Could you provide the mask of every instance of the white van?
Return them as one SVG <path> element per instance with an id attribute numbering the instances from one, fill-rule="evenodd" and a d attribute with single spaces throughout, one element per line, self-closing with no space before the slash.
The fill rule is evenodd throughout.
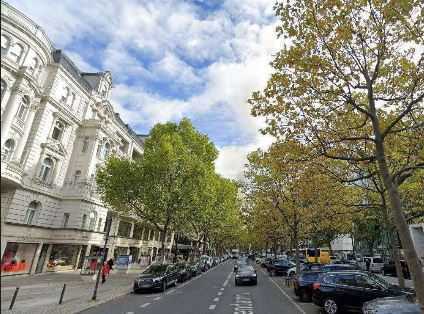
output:
<path id="1" fill-rule="evenodd" d="M 366 257 L 362 257 L 359 263 L 359 265 L 363 270 L 367 270 L 367 260 L 371 261 L 370 262 L 369 272 L 381 273 L 383 269 L 384 263 L 383 258 L 380 256 L 374 256 L 372 257 L 368 256 L 364 256 Z"/>

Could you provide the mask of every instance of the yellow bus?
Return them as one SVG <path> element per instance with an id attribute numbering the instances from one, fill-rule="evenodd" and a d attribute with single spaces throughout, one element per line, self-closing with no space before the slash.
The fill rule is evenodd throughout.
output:
<path id="1" fill-rule="evenodd" d="M 314 263 L 327 264 L 331 262 L 330 257 L 329 250 L 317 248 L 318 249 L 305 249 L 305 257 L 308 263 Z"/>

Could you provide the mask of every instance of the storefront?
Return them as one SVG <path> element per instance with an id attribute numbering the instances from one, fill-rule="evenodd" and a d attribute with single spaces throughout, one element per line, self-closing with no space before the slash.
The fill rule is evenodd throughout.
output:
<path id="1" fill-rule="evenodd" d="M 52 249 L 47 267 L 47 271 L 58 271 L 71 270 L 75 268 L 77 261 L 79 251 L 82 247 L 79 245 L 70 245 L 56 244 L 52 246 Z"/>
<path id="2" fill-rule="evenodd" d="M 123 255 L 128 255 L 128 247 L 115 247 L 114 254 L 114 256 L 115 260 L 118 256 Z"/>
<path id="3" fill-rule="evenodd" d="M 131 256 L 130 261 L 130 263 L 138 263 L 140 249 L 137 247 L 130 247 L 130 251 L 129 255 Z"/>
<path id="4" fill-rule="evenodd" d="M 24 243 L 8 242 L 3 255 L 1 262 L 1 275 L 9 275 L 22 274 L 29 273 L 37 250 L 38 244 L 30 243 Z"/>

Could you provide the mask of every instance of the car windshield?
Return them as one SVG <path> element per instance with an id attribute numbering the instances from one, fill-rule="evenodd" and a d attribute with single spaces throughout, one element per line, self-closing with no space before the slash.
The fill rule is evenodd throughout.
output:
<path id="1" fill-rule="evenodd" d="M 143 272 L 142 274 L 151 274 L 155 275 L 164 273 L 166 271 L 167 267 L 167 265 L 152 265 L 144 271 Z"/>
<path id="2" fill-rule="evenodd" d="M 245 265 L 240 268 L 240 272 L 254 272 L 254 270 L 252 266 L 249 266 Z"/>
<path id="3" fill-rule="evenodd" d="M 386 289 L 388 289 L 391 285 L 386 281 L 382 278 L 376 275 L 372 274 L 370 274 L 370 277 Z"/>

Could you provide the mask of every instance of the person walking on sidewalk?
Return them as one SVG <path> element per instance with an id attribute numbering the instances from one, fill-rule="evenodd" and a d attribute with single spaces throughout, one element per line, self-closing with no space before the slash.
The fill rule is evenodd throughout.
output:
<path id="1" fill-rule="evenodd" d="M 102 284 L 106 282 L 106 279 L 109 274 L 110 270 L 109 264 L 106 261 L 103 265 L 102 270 Z"/>
<path id="2" fill-rule="evenodd" d="M 110 271 L 114 269 L 113 268 L 114 262 L 112 258 L 110 258 L 107 262 L 107 263 L 109 266 Z"/>

